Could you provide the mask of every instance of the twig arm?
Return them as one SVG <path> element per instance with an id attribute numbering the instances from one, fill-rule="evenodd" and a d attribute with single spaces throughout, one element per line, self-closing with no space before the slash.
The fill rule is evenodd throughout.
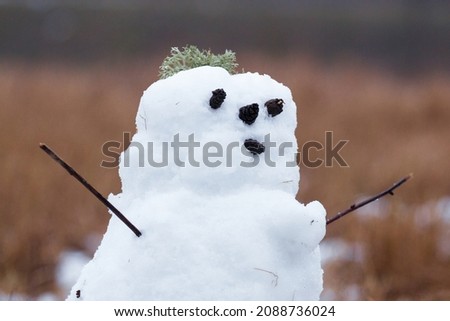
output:
<path id="1" fill-rule="evenodd" d="M 331 218 L 327 219 L 326 223 L 327 225 L 341 218 L 349 213 L 353 212 L 353 211 L 381 198 L 388 194 L 393 195 L 394 195 L 393 191 L 399 187 L 407 181 L 414 175 L 410 174 L 397 182 L 391 187 L 376 195 L 358 203 L 352 205 L 347 209 L 341 212 L 340 212 Z"/>
<path id="2" fill-rule="evenodd" d="M 136 236 L 140 237 L 142 234 L 119 210 L 104 197 L 91 185 L 77 172 L 46 145 L 41 143 L 40 148 L 59 164 L 71 175 L 75 178 L 87 189 L 101 202 L 117 216 L 127 227 L 131 229 Z"/>

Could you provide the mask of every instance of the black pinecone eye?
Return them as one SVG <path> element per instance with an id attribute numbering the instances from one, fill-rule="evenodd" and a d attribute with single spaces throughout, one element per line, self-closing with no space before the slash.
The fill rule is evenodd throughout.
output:
<path id="1" fill-rule="evenodd" d="M 259 111 L 259 107 L 258 104 L 254 103 L 253 104 L 242 107 L 239 110 L 239 118 L 244 122 L 249 125 L 253 124 L 258 116 Z"/>
<path id="2" fill-rule="evenodd" d="M 283 110 L 284 102 L 282 99 L 276 98 L 274 99 L 268 100 L 265 104 L 265 105 L 267 108 L 268 114 L 272 117 L 274 117 L 281 113 Z"/>
<path id="3" fill-rule="evenodd" d="M 224 101 L 226 97 L 226 92 L 222 89 L 217 89 L 213 91 L 212 90 L 212 95 L 209 102 L 210 106 L 214 109 L 218 109 L 222 104 Z"/>
<path id="4" fill-rule="evenodd" d="M 244 143 L 245 148 L 249 151 L 254 155 L 260 154 L 264 152 L 265 150 L 265 146 L 256 140 L 252 139 L 246 139 Z"/>

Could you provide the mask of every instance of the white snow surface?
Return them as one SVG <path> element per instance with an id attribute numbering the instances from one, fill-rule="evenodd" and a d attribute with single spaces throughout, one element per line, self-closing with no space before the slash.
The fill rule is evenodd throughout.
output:
<path id="1" fill-rule="evenodd" d="M 322 273 L 319 244 L 325 233 L 325 208 L 317 201 L 304 205 L 295 200 L 299 182 L 299 167 L 292 165 L 297 149 L 295 134 L 297 110 L 289 89 L 266 75 L 247 73 L 232 75 L 219 67 L 200 67 L 182 72 L 153 84 L 144 92 L 136 118 L 137 130 L 128 149 L 122 154 L 119 172 L 122 183 L 122 192 L 117 195 L 110 195 L 109 199 L 144 235 L 137 237 L 113 215 L 95 256 L 84 268 L 69 296 L 68 300 L 318 300 L 322 289 Z M 242 152 L 241 147 L 246 139 L 253 139 L 263 142 L 266 134 L 276 146 L 257 156 Z M 259 113 L 255 122 L 249 126 L 239 119 L 239 108 L 252 103 L 259 104 Z M 275 117 L 268 116 L 264 103 L 273 98 L 284 99 L 283 112 Z M 213 109 L 208 105 L 212 91 L 223 87 L 227 98 L 219 109 Z M 187 142 L 190 134 L 199 145 L 196 149 L 180 148 L 177 156 L 171 144 L 177 134 L 181 142 Z M 167 166 L 149 165 L 149 149 L 155 162 L 163 159 L 162 153 L 164 143 L 168 148 Z M 211 154 L 223 148 L 223 153 L 207 159 L 209 163 L 205 162 L 205 144 Z M 290 148 L 278 148 L 283 144 L 291 144 Z M 185 161 L 184 167 L 179 165 L 179 160 Z"/>

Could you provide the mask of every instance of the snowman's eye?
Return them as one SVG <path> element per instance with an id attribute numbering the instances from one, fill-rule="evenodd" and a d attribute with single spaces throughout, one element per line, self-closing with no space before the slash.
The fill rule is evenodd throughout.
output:
<path id="1" fill-rule="evenodd" d="M 258 116 L 259 111 L 259 107 L 258 104 L 254 103 L 253 104 L 242 107 L 239 110 L 239 118 L 245 123 L 249 125 L 253 124 Z"/>
<path id="2" fill-rule="evenodd" d="M 268 100 L 265 104 L 265 105 L 267 108 L 268 114 L 272 117 L 274 117 L 281 113 L 283 110 L 284 102 L 282 99 L 276 98 L 274 99 Z"/>
<path id="3" fill-rule="evenodd" d="M 212 95 L 209 102 L 210 105 L 212 109 L 217 109 L 221 106 L 224 101 L 226 97 L 226 92 L 222 89 L 220 88 L 213 91 L 212 90 Z"/>

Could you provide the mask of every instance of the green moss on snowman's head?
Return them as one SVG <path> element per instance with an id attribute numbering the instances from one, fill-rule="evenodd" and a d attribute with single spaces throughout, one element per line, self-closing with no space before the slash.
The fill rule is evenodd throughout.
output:
<path id="1" fill-rule="evenodd" d="M 171 50 L 171 55 L 165 58 L 161 66 L 159 75 L 161 79 L 167 78 L 181 71 L 203 66 L 221 67 L 228 71 L 230 74 L 234 74 L 238 65 L 236 62 L 236 56 L 234 52 L 227 49 L 224 54 L 216 55 L 207 50 L 200 50 L 195 46 L 190 45 L 183 48 L 181 50 L 177 47 L 173 47 Z"/>

